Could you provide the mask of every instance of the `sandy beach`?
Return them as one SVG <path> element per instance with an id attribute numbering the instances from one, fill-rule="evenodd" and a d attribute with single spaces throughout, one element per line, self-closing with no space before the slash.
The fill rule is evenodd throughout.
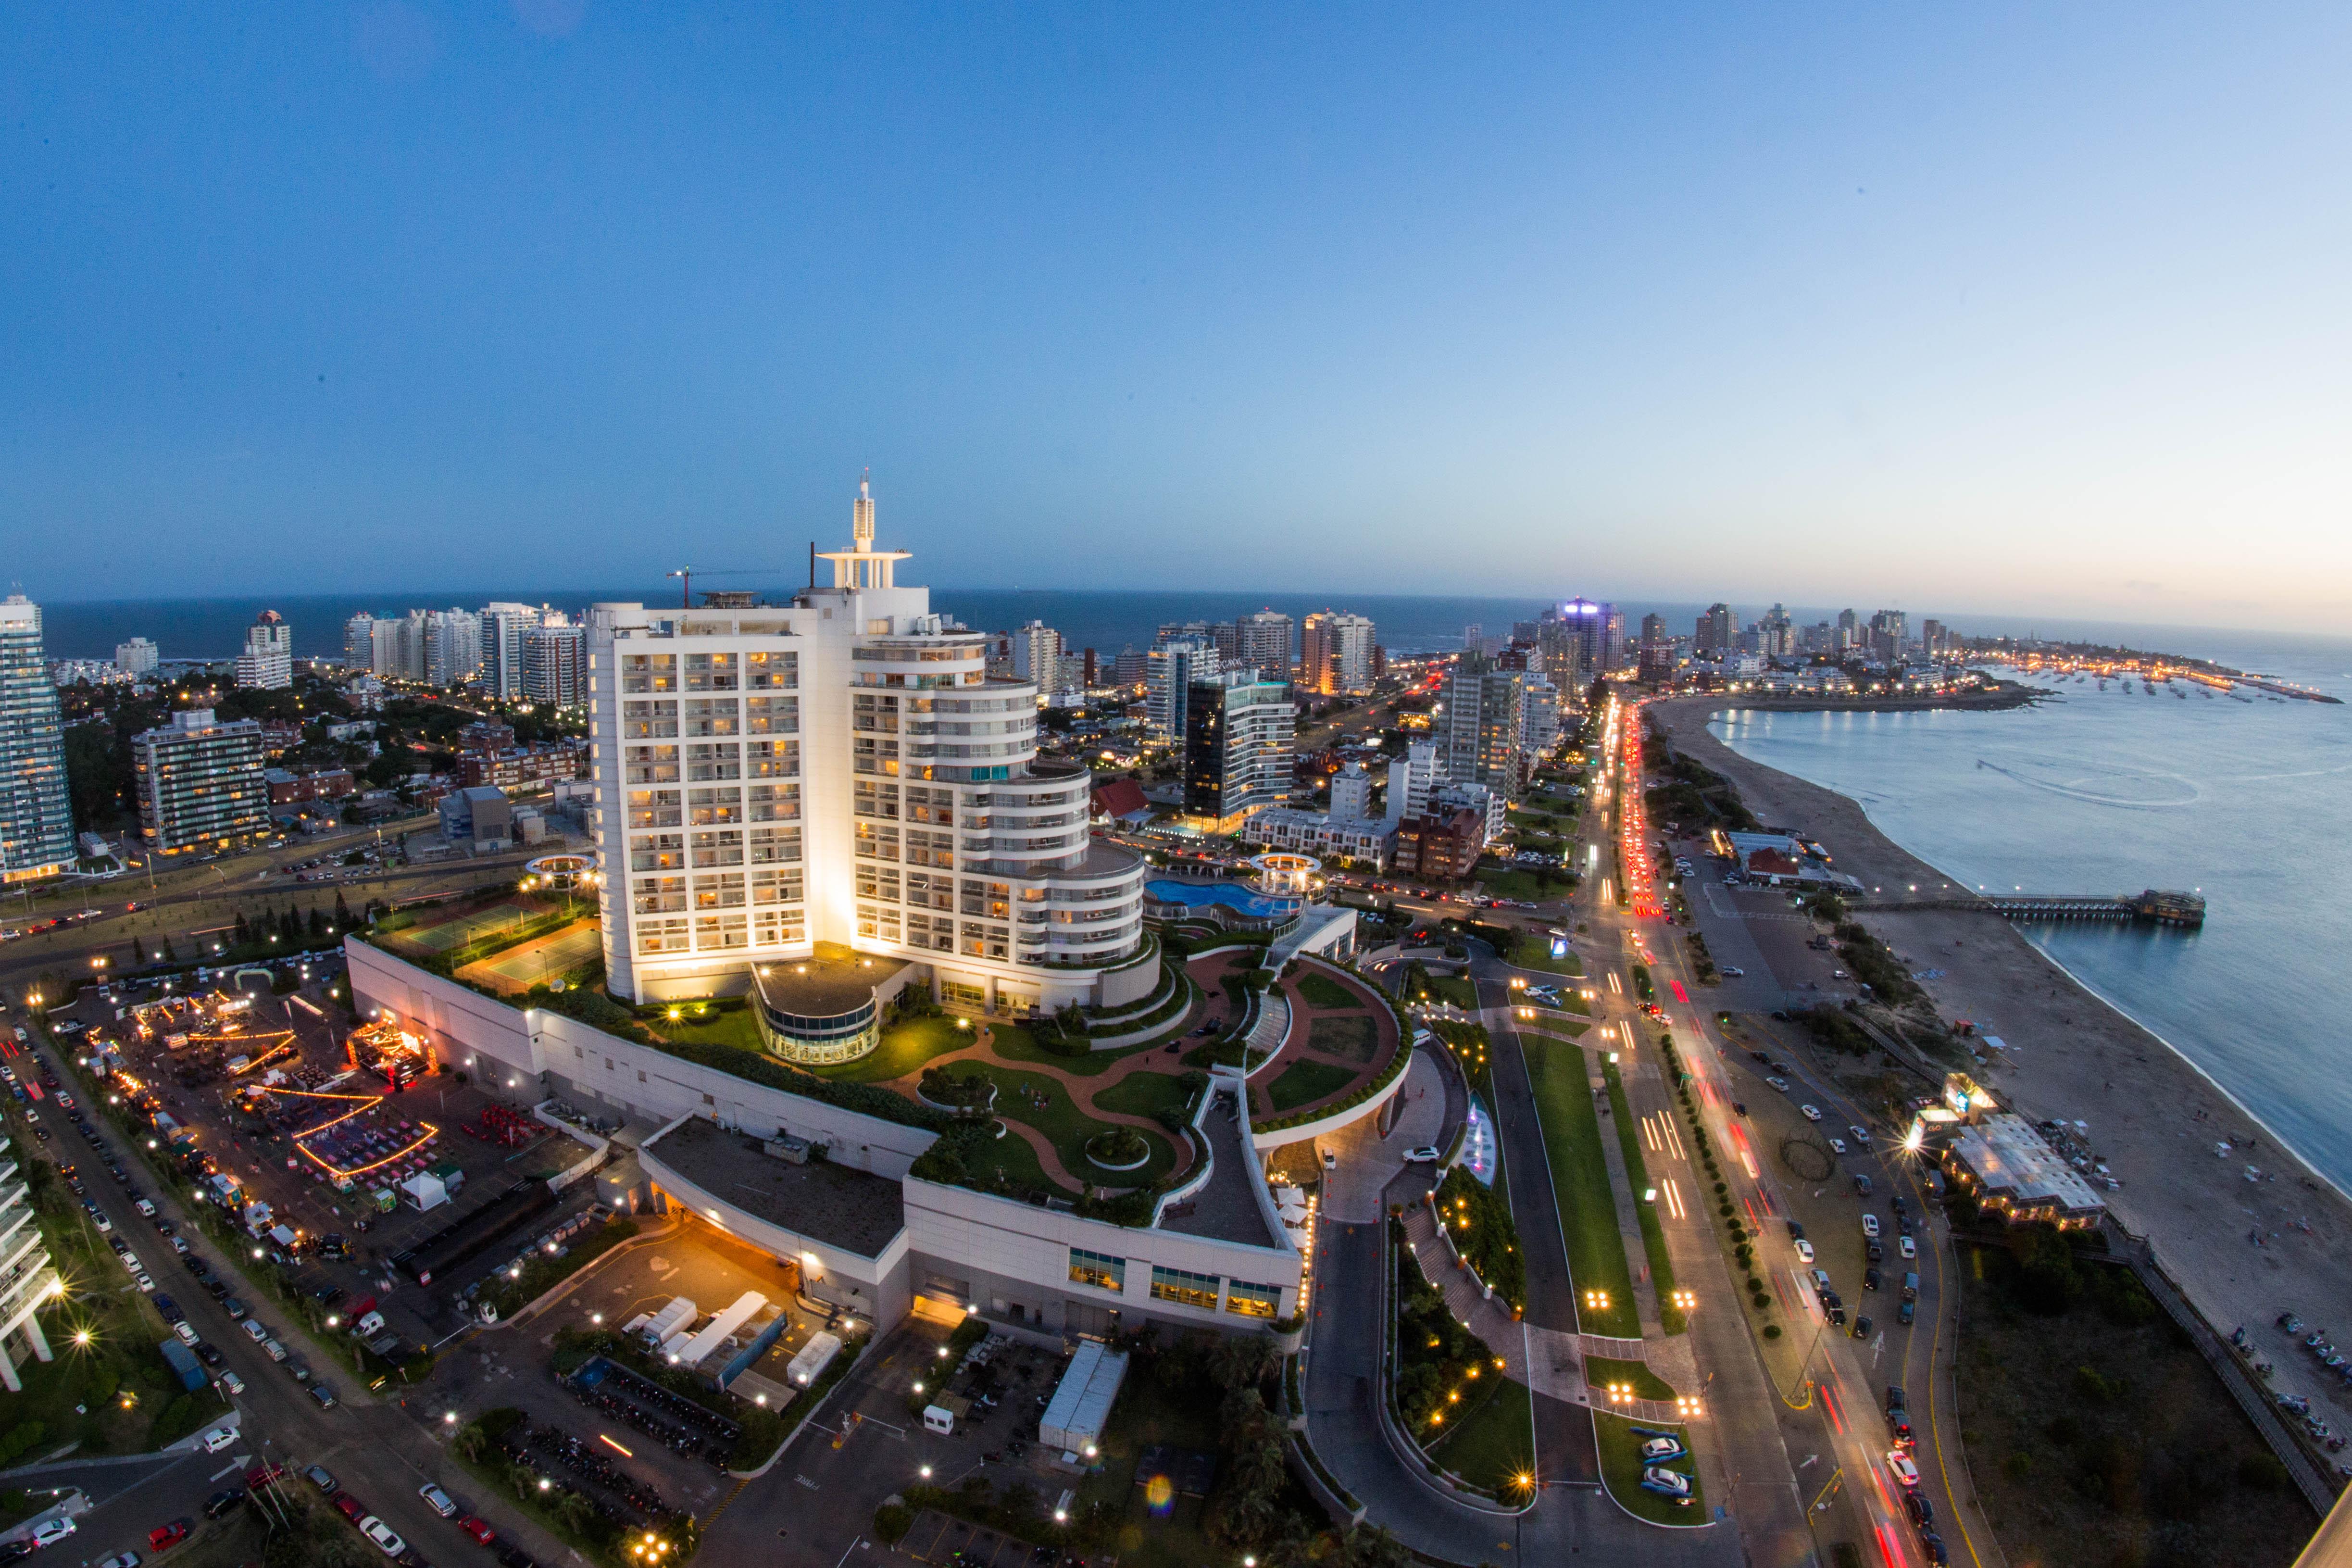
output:
<path id="1" fill-rule="evenodd" d="M 2314 1173 L 2185 1058 L 2084 987 L 1994 913 L 1899 908 L 1855 916 L 1914 968 L 1943 972 L 1922 984 L 1945 1019 L 1968 1019 L 2012 1047 L 2008 1058 L 1979 1074 L 1993 1093 L 2027 1116 L 2087 1121 L 2091 1144 L 2125 1185 L 2105 1198 L 2128 1230 L 2147 1237 L 2162 1264 L 2221 1332 L 2243 1323 L 2258 1355 L 2276 1363 L 2275 1390 L 2306 1394 L 2340 1429 L 2352 1411 L 2352 1391 L 2273 1323 L 2283 1310 L 2352 1337 L 2352 1204 Z M 1706 729 L 1709 717 L 1734 705 L 1721 697 L 1657 702 L 1647 709 L 1680 752 L 1732 781 L 1760 822 L 1815 837 L 1878 898 L 1951 896 L 1945 875 L 1885 838 L 1853 800 L 1740 757 Z"/>

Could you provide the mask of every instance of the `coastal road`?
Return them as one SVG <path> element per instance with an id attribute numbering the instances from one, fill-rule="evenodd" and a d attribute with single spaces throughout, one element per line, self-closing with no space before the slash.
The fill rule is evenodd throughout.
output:
<path id="1" fill-rule="evenodd" d="M 1965 1484 L 1950 1394 L 1953 1303 L 1943 1285 L 1950 1247 L 1938 1220 L 1927 1215 L 1913 1162 L 1855 1150 L 1828 1182 L 1792 1192 L 1774 1166 L 1780 1135 L 1807 1126 L 1792 1110 L 1800 1100 L 1824 1111 L 1824 1130 L 1850 1139 L 1844 1128 L 1868 1120 L 1821 1074 L 1794 1073 L 1786 1101 L 1766 1085 L 1740 1046 L 1728 1051 L 1680 942 L 1653 940 L 1650 963 L 1686 1067 L 1696 1077 L 1706 1123 L 1720 1147 L 1741 1154 L 1729 1179 L 1758 1237 L 1758 1258 L 1790 1318 L 1788 1337 L 1760 1353 L 1772 1373 L 1783 1436 L 1790 1452 L 1833 1458 L 1840 1480 L 1814 1521 L 1825 1538 L 1870 1542 L 1891 1563 L 1927 1561 L 1885 1460 L 1889 1436 L 1882 1415 L 1885 1384 L 1900 1384 L 1911 1392 L 1922 1491 L 1935 1509 L 1935 1525 L 1953 1561 L 1990 1568 L 2003 1561 Z M 1919 1321 L 1908 1330 L 1895 1323 L 1897 1289 L 1873 1300 L 1861 1290 L 1863 1204 L 1849 1180 L 1858 1169 L 1873 1174 L 1875 1189 L 1869 1205 L 1885 1224 L 1886 1267 L 1898 1285 L 1902 1270 L 1888 1196 L 1902 1191 L 1921 1230 Z M 1826 1326 L 1807 1272 L 1794 1259 L 1786 1221 L 1803 1212 L 1822 1262 L 1850 1292 L 1848 1312 L 1876 1319 L 1869 1342 Z M 1778 1040 L 1781 1058 L 1801 1060 L 1804 1054 Z M 1894 1130 L 1879 1129 L 1878 1150 L 1885 1150 Z M 1736 1114 L 1734 1101 L 1749 1103 L 1750 1116 Z M 1801 1356 L 1790 1355 L 1790 1341 L 1803 1344 Z M 1690 1003 L 1672 1000 L 1676 984 Z"/>

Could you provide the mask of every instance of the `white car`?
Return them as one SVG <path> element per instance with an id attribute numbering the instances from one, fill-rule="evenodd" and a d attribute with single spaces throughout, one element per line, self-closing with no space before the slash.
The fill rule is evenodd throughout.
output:
<path id="1" fill-rule="evenodd" d="M 135 1283 L 142 1293 L 152 1293 L 154 1287 L 152 1278 L 144 1272 L 139 1272 L 134 1275 Z"/>
<path id="2" fill-rule="evenodd" d="M 1743 978 L 1745 973 L 1744 968 L 1731 965 L 1719 966 L 1718 972 L 1723 977 L 1733 978 Z"/>
<path id="3" fill-rule="evenodd" d="M 61 1517 L 46 1521 L 37 1528 L 32 1538 L 36 1547 L 45 1548 L 55 1544 L 74 1533 L 78 1527 L 74 1520 L 70 1518 Z"/>
<path id="4" fill-rule="evenodd" d="M 1423 1146 L 1408 1151 L 1403 1158 L 1408 1163 L 1433 1163 L 1442 1159 L 1442 1152 L 1434 1146 Z"/>
<path id="5" fill-rule="evenodd" d="M 1833 1153 L 1840 1156 L 1844 1156 L 1849 1152 L 1846 1144 L 1843 1140 L 1834 1137 L 1830 1137 L 1827 1141 Z"/>
<path id="6" fill-rule="evenodd" d="M 101 1561 L 98 1568 L 139 1568 L 142 1559 L 140 1553 L 132 1550 Z"/>
<path id="7" fill-rule="evenodd" d="M 1810 1266 L 1814 1260 L 1814 1251 L 1808 1239 L 1799 1238 L 1792 1243 L 1795 1251 L 1801 1262 Z"/>
<path id="8" fill-rule="evenodd" d="M 1809 1103 L 1801 1105 L 1801 1112 L 1809 1121 L 1819 1122 L 1822 1119 L 1822 1112 L 1814 1106 Z"/>
<path id="9" fill-rule="evenodd" d="M 1901 1256 L 1906 1259 L 1916 1258 L 1916 1247 L 1915 1238 L 1909 1236 L 1903 1236 L 1898 1238 L 1898 1246 Z"/>
<path id="10" fill-rule="evenodd" d="M 264 1342 L 269 1338 L 269 1331 L 257 1320 L 247 1318 L 240 1326 L 249 1340 L 257 1344 Z"/>
<path id="11" fill-rule="evenodd" d="M 360 1528 L 362 1533 L 388 1557 L 397 1557 L 405 1548 L 405 1542 L 378 1517 L 370 1514 L 361 1521 Z"/>
<path id="12" fill-rule="evenodd" d="M 1867 1148 L 1871 1146 L 1872 1141 L 1871 1135 L 1867 1130 L 1858 1125 L 1852 1125 L 1848 1130 L 1858 1145 Z"/>
<path id="13" fill-rule="evenodd" d="M 238 1437 L 235 1427 L 225 1425 L 208 1430 L 203 1436 L 202 1444 L 206 1453 L 217 1453 L 234 1445 Z"/>
<path id="14" fill-rule="evenodd" d="M 136 1255 L 126 1248 L 118 1254 L 120 1260 L 127 1272 L 135 1274 L 141 1271 L 142 1265 Z"/>
<path id="15" fill-rule="evenodd" d="M 198 1342 L 199 1336 L 194 1326 L 183 1319 L 173 1325 L 173 1331 L 184 1343 L 192 1346 Z"/>
<path id="16" fill-rule="evenodd" d="M 1868 1238 L 1876 1239 L 1880 1234 L 1880 1223 L 1875 1214 L 1866 1213 L 1861 1216 L 1861 1223 L 1864 1235 Z"/>
<path id="17" fill-rule="evenodd" d="M 1916 1489 L 1919 1483 L 1919 1473 L 1912 1460 L 1899 1450 L 1892 1450 L 1886 1456 L 1886 1466 L 1898 1482 L 1906 1489 Z"/>
<path id="18" fill-rule="evenodd" d="M 436 1485 L 428 1482 L 419 1489 L 418 1494 L 440 1516 L 446 1518 L 454 1516 L 457 1511 L 457 1506 L 445 1491 Z"/>
<path id="19" fill-rule="evenodd" d="M 218 1385 L 227 1393 L 233 1395 L 242 1394 L 245 1390 L 245 1385 L 241 1378 L 232 1371 L 225 1371 L 217 1380 Z"/>

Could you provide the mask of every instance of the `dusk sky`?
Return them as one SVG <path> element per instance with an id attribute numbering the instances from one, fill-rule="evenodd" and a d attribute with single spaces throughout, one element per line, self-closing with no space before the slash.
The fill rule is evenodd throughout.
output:
<path id="1" fill-rule="evenodd" d="M 0 574 L 39 598 L 653 582 L 667 566 L 787 567 L 845 535 L 858 472 L 871 466 L 884 534 L 931 584 L 1709 597 L 2340 630 L 2352 603 L 2352 205 L 2345 199 L 2352 11 L 2326 5 L 1284 7 L 846 6 L 371 4 L 16 8 L 1 71 Z"/>

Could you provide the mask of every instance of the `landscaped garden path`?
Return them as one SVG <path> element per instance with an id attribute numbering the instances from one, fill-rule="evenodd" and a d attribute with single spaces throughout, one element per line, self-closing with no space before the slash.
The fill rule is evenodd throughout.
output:
<path id="1" fill-rule="evenodd" d="M 1250 1074 L 1253 1121 L 1300 1115 L 1340 1103 L 1387 1065 L 1403 1043 L 1394 1013 L 1381 994 L 1351 973 L 1311 961 L 1301 961 L 1296 971 L 1277 983 L 1291 1012 L 1291 1026 L 1276 1053 Z"/>

